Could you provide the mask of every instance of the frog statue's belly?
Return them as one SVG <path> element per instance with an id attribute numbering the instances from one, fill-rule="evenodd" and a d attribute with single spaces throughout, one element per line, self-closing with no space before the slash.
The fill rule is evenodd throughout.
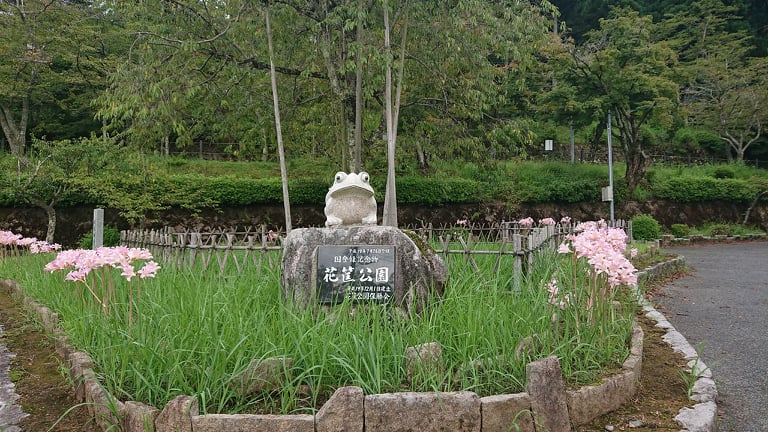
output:
<path id="1" fill-rule="evenodd" d="M 363 224 L 368 225 L 377 223 L 377 206 L 373 194 L 363 189 L 354 187 L 329 192 L 326 197 L 326 203 L 324 212 L 326 216 L 326 226 L 351 225 L 358 225 Z"/>

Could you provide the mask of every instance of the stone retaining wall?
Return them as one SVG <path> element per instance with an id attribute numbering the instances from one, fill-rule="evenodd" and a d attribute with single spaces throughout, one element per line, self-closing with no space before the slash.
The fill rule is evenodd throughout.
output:
<path id="1" fill-rule="evenodd" d="M 87 353 L 72 350 L 58 324 L 58 315 L 46 307 L 26 297 L 14 280 L 2 280 L 0 286 L 23 300 L 24 306 L 38 313 L 46 331 L 54 336 L 56 353 L 68 365 L 78 399 L 88 403 L 89 410 L 102 430 L 114 430 L 116 425 L 124 432 L 190 432 L 237 431 L 262 432 L 300 431 L 313 432 L 348 431 L 358 432 L 416 430 L 425 432 L 446 430 L 457 431 L 489 432 L 515 430 L 522 432 L 537 432 L 536 425 L 546 425 L 550 432 L 566 432 L 620 407 L 633 398 L 642 370 L 643 332 L 637 324 L 633 329 L 630 353 L 618 374 L 606 377 L 600 384 L 552 393 L 552 389 L 564 389 L 557 359 L 552 357 L 529 364 L 527 392 L 483 397 L 471 392 L 441 392 L 421 393 L 411 392 L 365 395 L 360 387 L 340 387 L 315 415 L 275 415 L 217 414 L 199 415 L 197 400 L 190 396 L 178 396 L 161 409 L 133 401 L 121 402 L 102 388 L 93 371 L 94 364 Z M 685 265 L 684 260 L 678 259 L 654 266 L 639 273 L 639 279 L 665 274 Z M 553 403 L 555 399 L 564 403 Z M 530 379 L 534 373 L 537 379 Z"/>

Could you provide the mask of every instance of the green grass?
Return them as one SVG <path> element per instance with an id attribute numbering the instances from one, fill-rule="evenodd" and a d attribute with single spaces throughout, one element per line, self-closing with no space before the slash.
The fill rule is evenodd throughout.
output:
<path id="1" fill-rule="evenodd" d="M 634 308 L 628 305 L 613 319 L 605 319 L 611 312 L 604 308 L 596 312 L 605 316 L 592 322 L 574 308 L 561 311 L 547 303 L 546 283 L 558 272 L 574 271 L 550 250 L 530 267 L 517 289 L 509 260 L 494 271 L 496 256 L 474 256 L 479 272 L 463 256 L 451 255 L 447 260 L 451 273 L 446 295 L 419 317 L 405 318 L 381 306 L 353 308 L 351 304 L 342 304 L 325 313 L 314 313 L 294 308 L 282 300 L 277 269 L 251 266 L 242 272 L 194 271 L 163 268 L 156 277 L 132 286 L 135 297 L 133 325 L 127 325 L 128 282 L 115 279 L 117 298 L 107 317 L 87 299 L 83 301 L 79 284 L 63 281 L 63 274 L 48 274 L 41 269 L 53 256 L 32 256 L 9 259 L 0 264 L 0 275 L 18 280 L 28 295 L 57 311 L 73 345 L 91 354 L 106 388 L 123 400 L 136 400 L 160 407 L 180 393 L 199 397 L 201 413 L 269 412 L 274 413 L 311 412 L 339 386 L 358 385 L 368 394 L 399 391 L 470 390 L 482 396 L 524 391 L 525 367 L 529 361 L 551 355 L 559 356 L 566 380 L 573 385 L 597 382 L 606 370 L 617 367 L 626 358 Z M 230 388 L 231 380 L 254 359 L 288 356 L 294 360 L 287 384 L 277 392 L 242 397 Z M 442 347 L 442 369 L 421 371 L 408 381 L 403 357 L 407 347 L 437 341 Z M 514 355 L 517 344 L 528 337 L 535 341 L 530 351 L 520 357 Z"/>

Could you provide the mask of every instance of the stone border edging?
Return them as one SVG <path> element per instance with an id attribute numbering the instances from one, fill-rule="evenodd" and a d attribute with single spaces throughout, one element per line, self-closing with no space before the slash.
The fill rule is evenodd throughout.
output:
<path id="1" fill-rule="evenodd" d="M 693 385 L 690 399 L 697 402 L 692 408 L 683 407 L 675 418 L 684 428 L 681 432 L 716 432 L 717 409 L 716 400 L 717 394 L 716 385 L 712 377 L 711 371 L 702 361 L 699 355 L 682 334 L 677 331 L 661 312 L 655 309 L 652 305 L 639 291 L 636 298 L 646 314 L 646 316 L 656 321 L 656 326 L 667 330 L 662 339 L 671 346 L 674 352 L 681 353 L 687 361 L 688 372 L 697 371 L 698 378 Z M 675 259 L 654 265 L 638 273 L 638 278 L 654 277 L 666 274 L 685 266 L 685 260 L 683 256 Z"/>
<path id="2" fill-rule="evenodd" d="M 536 432 L 535 424 L 547 423 L 548 418 L 564 415 L 572 425 L 579 426 L 622 406 L 634 396 L 642 369 L 643 331 L 636 323 L 631 338 L 630 354 L 623 364 L 620 374 L 607 377 L 599 384 L 566 391 L 562 396 L 568 404 L 564 413 L 541 412 L 534 407 L 542 406 L 542 399 L 553 395 L 528 392 L 480 397 L 472 392 L 434 392 L 426 393 L 406 392 L 366 395 L 360 387 L 343 387 L 338 389 L 316 414 L 281 415 L 221 414 L 198 415 L 198 401 L 192 396 L 179 396 L 168 402 L 162 410 L 142 403 L 133 401 L 121 402 L 102 388 L 93 370 L 94 364 L 87 353 L 75 351 L 69 346 L 67 337 L 58 326 L 58 314 L 27 297 L 14 280 L 1 280 L 0 285 L 23 300 L 24 305 L 38 313 L 46 331 L 53 336 L 56 351 L 62 361 L 70 365 L 70 375 L 75 385 L 76 398 L 88 404 L 88 409 L 100 428 L 106 431 L 118 424 L 123 432 L 210 432 L 223 430 L 242 431 L 289 431 L 308 432 L 353 431 L 393 431 L 411 428 L 422 431 L 445 430 L 488 432 L 509 430 L 511 425 L 517 425 L 520 432 Z M 692 347 L 675 331 L 667 342 L 694 359 L 688 365 L 705 371 L 694 386 L 694 400 L 701 402 L 692 409 L 684 408 L 675 419 L 687 427 L 690 432 L 715 430 L 700 428 L 697 419 L 708 419 L 710 411 L 715 412 L 715 387 L 708 369 L 701 363 Z M 670 329 L 671 325 L 640 295 L 638 300 L 650 317 L 656 319 L 660 326 Z M 638 273 L 639 277 L 662 274 L 672 265 L 679 266 L 679 259 L 659 264 Z M 403 417 L 402 412 L 410 412 L 409 416 Z"/>
<path id="3" fill-rule="evenodd" d="M 675 237 L 672 235 L 663 235 L 660 241 L 662 247 L 677 245 L 688 245 L 700 243 L 736 241 L 751 241 L 764 240 L 768 238 L 768 234 L 764 233 L 754 233 L 756 234 L 736 235 L 732 236 L 722 235 L 709 236 L 697 235 L 689 235 L 686 237 Z"/>

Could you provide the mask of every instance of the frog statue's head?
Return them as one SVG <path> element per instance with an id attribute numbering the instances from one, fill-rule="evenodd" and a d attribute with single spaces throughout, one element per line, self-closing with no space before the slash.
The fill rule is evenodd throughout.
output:
<path id="1" fill-rule="evenodd" d="M 370 176 L 367 172 L 351 173 L 337 172 L 333 183 L 326 196 L 325 204 L 326 226 L 331 227 L 353 225 L 376 225 L 377 219 L 376 212 L 377 208 L 373 189 L 370 184 Z"/>

